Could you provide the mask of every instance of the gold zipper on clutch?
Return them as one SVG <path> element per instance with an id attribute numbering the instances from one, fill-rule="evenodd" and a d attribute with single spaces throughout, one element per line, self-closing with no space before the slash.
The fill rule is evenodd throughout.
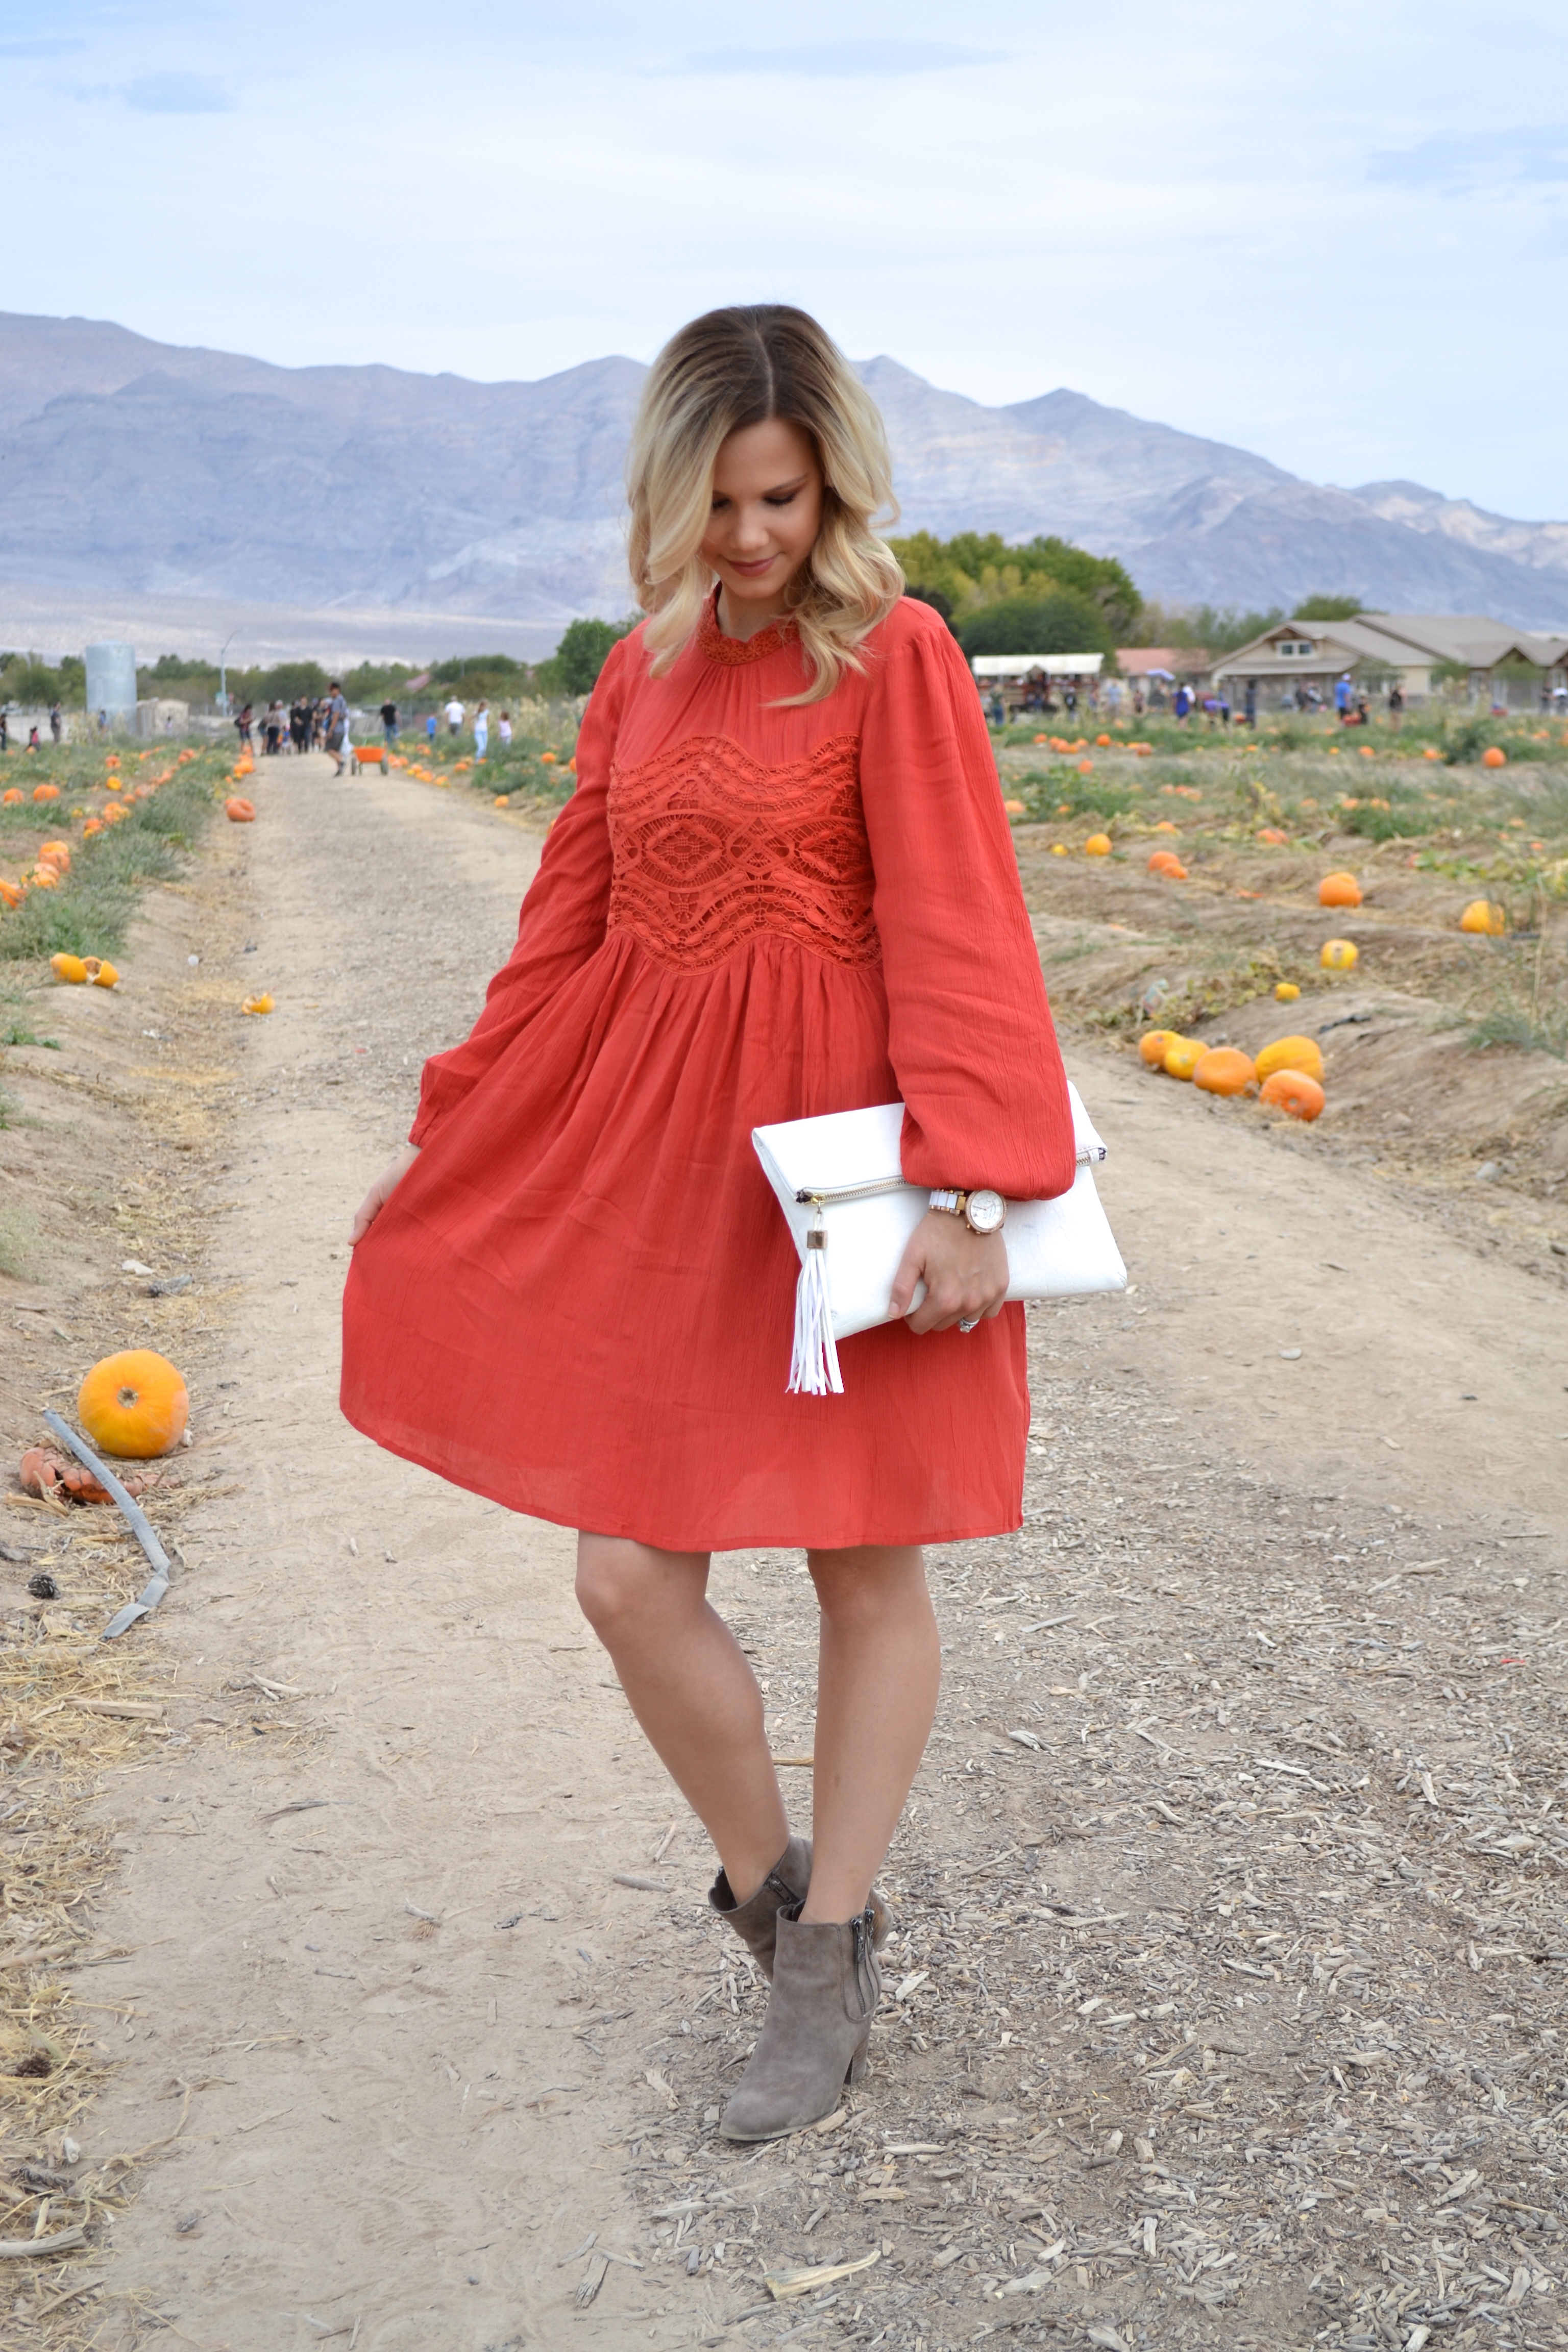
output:
<path id="1" fill-rule="evenodd" d="M 909 1185 L 908 1181 L 900 1175 L 867 1181 L 856 1185 L 835 1188 L 800 1188 L 794 1195 L 797 1204 L 823 1207 L 907 1189 L 923 1189 Z M 1076 1158 L 1079 1166 L 1089 1166 L 1105 1155 L 1085 1149 L 1078 1151 Z"/>

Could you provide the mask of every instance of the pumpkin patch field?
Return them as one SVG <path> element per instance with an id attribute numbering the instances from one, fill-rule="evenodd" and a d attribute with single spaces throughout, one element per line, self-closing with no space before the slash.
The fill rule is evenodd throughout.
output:
<path id="1" fill-rule="evenodd" d="M 570 782 L 571 736 L 540 741 L 519 792 L 441 756 L 337 779 L 324 756 L 233 767 L 206 753 L 110 825 L 101 782 L 0 808 L 0 877 L 35 877 L 0 920 L 35 926 L 0 961 L 0 1716 L 6 1905 L 0 1916 L 0 2111 L 9 2242 L 54 2242 L 4 2263 L 19 2339 L 58 2352 L 332 2340 L 375 2348 L 768 2342 L 935 2352 L 985 2340 L 1217 2352 L 1554 2347 L 1568 2339 L 1568 2066 L 1561 2011 L 1568 1934 L 1568 1210 L 1560 1194 L 1563 790 L 1546 761 L 1433 768 L 1407 799 L 1355 778 L 1415 831 L 1358 831 L 1326 752 L 1164 743 L 1001 748 L 1005 798 L 1068 1066 L 1110 1151 L 1096 1178 L 1130 1271 L 1126 1295 L 1030 1307 L 1022 1318 L 1032 1393 L 1016 1530 L 927 1551 L 944 1669 L 939 1722 L 879 1881 L 896 1913 L 868 2069 L 831 2129 L 743 2151 L 714 2128 L 761 2020 L 766 1990 L 706 1901 L 715 1865 L 573 1603 L 574 1539 L 372 1450 L 336 1412 L 337 1327 L 353 1208 L 406 1134 L 425 1059 L 467 1033 Z M 801 1555 L 760 1549 L 714 1560 L 711 1593 L 752 1662 L 791 1817 L 811 1831 L 816 1623 Z M 46 1410 L 112 1443 L 174 1570 L 153 1613 L 104 1638 L 148 1569 L 119 1513 L 28 1454 L 54 1444 Z M 519 1410 L 552 1365 L 518 1334 Z"/>

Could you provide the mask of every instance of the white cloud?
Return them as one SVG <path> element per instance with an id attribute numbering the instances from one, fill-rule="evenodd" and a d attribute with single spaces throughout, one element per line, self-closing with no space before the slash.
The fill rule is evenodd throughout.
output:
<path id="1" fill-rule="evenodd" d="M 210 77 L 184 71 L 168 71 L 143 75 L 122 86 L 118 93 L 131 109 L 142 113 L 186 115 L 220 113 L 233 110 L 237 100 L 220 82 Z"/>

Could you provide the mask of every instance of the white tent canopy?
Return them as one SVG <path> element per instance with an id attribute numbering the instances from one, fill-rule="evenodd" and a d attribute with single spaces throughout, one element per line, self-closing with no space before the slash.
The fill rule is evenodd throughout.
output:
<path id="1" fill-rule="evenodd" d="M 971 667 L 978 679 L 1021 677 L 1036 671 L 1049 676 L 1099 676 L 1104 656 L 1098 652 L 1086 653 L 1001 656 L 974 656 Z"/>

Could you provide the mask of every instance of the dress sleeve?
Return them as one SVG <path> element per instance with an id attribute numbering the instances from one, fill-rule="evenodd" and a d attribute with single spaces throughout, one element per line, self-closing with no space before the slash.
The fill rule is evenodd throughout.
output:
<path id="1" fill-rule="evenodd" d="M 540 1007 L 605 941 L 611 878 L 611 853 L 606 816 L 609 774 L 633 656 L 625 639 L 614 646 L 584 713 L 576 745 L 576 789 L 552 825 L 536 876 L 524 898 L 513 954 L 489 983 L 483 1011 L 465 1043 L 426 1062 L 419 1106 L 409 1140 L 425 1147 L 443 1119 L 489 1070 Z"/>
<path id="2" fill-rule="evenodd" d="M 956 644 L 944 626 L 922 618 L 879 663 L 868 694 L 861 746 L 861 791 L 875 874 L 874 910 L 882 947 L 889 1014 L 889 1054 L 906 1107 L 901 1150 L 904 1177 L 918 1185 L 994 1188 L 1013 1200 L 1052 1198 L 1071 1187 L 1077 1157 L 1065 1076 L 979 698 Z"/>

